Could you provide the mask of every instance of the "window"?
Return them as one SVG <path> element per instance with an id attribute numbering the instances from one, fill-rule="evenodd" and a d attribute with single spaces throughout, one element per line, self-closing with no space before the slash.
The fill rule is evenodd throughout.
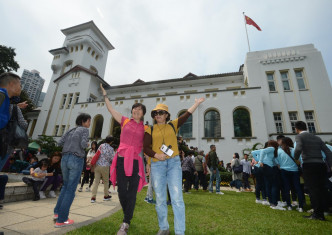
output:
<path id="1" fill-rule="evenodd" d="M 73 98 L 73 94 L 69 94 L 69 100 L 67 105 L 67 109 L 70 108 L 70 107 L 72 103 Z"/>
<path id="2" fill-rule="evenodd" d="M 311 133 L 316 133 L 315 125 L 314 112 L 312 111 L 306 111 L 304 112 L 306 120 L 308 127 L 308 131 Z"/>
<path id="3" fill-rule="evenodd" d="M 204 118 L 204 129 L 205 137 L 207 137 L 216 138 L 221 137 L 221 129 L 220 116 L 219 112 L 218 112 L 214 110 L 209 110 L 211 111 L 206 112 Z"/>
<path id="4" fill-rule="evenodd" d="M 80 50 L 83 50 L 83 45 L 81 43 L 80 48 Z"/>
<path id="5" fill-rule="evenodd" d="M 275 124 L 277 133 L 283 133 L 283 124 L 282 117 L 282 113 L 273 113 L 274 117 Z"/>
<path id="6" fill-rule="evenodd" d="M 286 71 L 282 72 L 280 72 L 281 76 L 282 84 L 283 84 L 283 88 L 286 92 L 287 91 L 291 90 L 290 87 L 288 76 L 288 72 Z"/>
<path id="7" fill-rule="evenodd" d="M 248 111 L 244 108 L 237 108 L 233 113 L 234 131 L 235 138 L 236 137 L 251 137 L 252 135 L 251 126 L 250 115 Z"/>
<path id="8" fill-rule="evenodd" d="M 97 98 L 93 95 L 91 93 L 89 99 L 88 97 L 88 102 L 94 102 L 96 99 Z"/>
<path id="9" fill-rule="evenodd" d="M 75 51 L 78 51 L 78 46 L 76 46 L 75 49 Z"/>
<path id="10" fill-rule="evenodd" d="M 275 92 L 276 91 L 274 79 L 274 73 L 268 73 L 267 76 L 268 83 L 269 87 L 269 91 L 271 92 Z"/>
<path id="11" fill-rule="evenodd" d="M 76 93 L 75 104 L 77 104 L 79 100 L 80 93 Z"/>
<path id="12" fill-rule="evenodd" d="M 296 77 L 299 90 L 306 89 L 304 78 L 303 74 L 303 70 L 295 70 L 295 73 Z"/>
<path id="13" fill-rule="evenodd" d="M 291 123 L 292 133 L 296 133 L 295 130 L 295 124 L 298 120 L 297 116 L 297 112 L 289 112 L 289 116 L 290 122 Z"/>
<path id="14" fill-rule="evenodd" d="M 64 94 L 62 99 L 62 103 L 60 107 L 60 109 L 63 109 L 66 103 L 67 95 L 68 94 Z"/>
<path id="15" fill-rule="evenodd" d="M 91 55 L 94 56 L 95 55 L 95 51 L 93 51 Z"/>
<path id="16" fill-rule="evenodd" d="M 59 125 L 56 125 L 54 131 L 54 136 L 58 136 L 57 135 L 59 129 Z"/>
<path id="17" fill-rule="evenodd" d="M 63 135 L 65 132 L 66 125 L 62 125 L 61 131 L 59 135 Z"/>
<path id="18" fill-rule="evenodd" d="M 184 138 L 191 138 L 192 136 L 192 115 L 190 115 L 186 122 L 181 126 L 179 130 L 178 135 L 183 137 Z M 182 111 L 181 113 L 180 111 L 179 117 L 186 112 L 187 111 Z"/>

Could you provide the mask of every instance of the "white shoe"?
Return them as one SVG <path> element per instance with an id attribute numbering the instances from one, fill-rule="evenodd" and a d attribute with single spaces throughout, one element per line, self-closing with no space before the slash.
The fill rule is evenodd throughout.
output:
<path id="1" fill-rule="evenodd" d="M 268 201 L 264 200 L 262 203 L 262 205 L 265 205 L 270 206 L 270 203 Z"/>
<path id="2" fill-rule="evenodd" d="M 286 208 L 288 209 L 287 210 L 291 211 L 292 209 L 292 207 L 290 206 Z"/>
<path id="3" fill-rule="evenodd" d="M 78 190 L 78 192 L 82 192 L 82 188 L 81 186 Z"/>
<path id="4" fill-rule="evenodd" d="M 264 202 L 258 199 L 257 198 L 255 202 L 259 204 L 262 204 Z"/>
<path id="5" fill-rule="evenodd" d="M 87 186 L 85 191 L 87 192 L 91 192 L 91 189 L 88 187 Z"/>
<path id="6" fill-rule="evenodd" d="M 303 209 L 301 208 L 297 208 L 297 211 L 301 213 L 303 213 Z"/>
<path id="7" fill-rule="evenodd" d="M 243 192 L 240 190 L 235 191 L 238 193 Z"/>
<path id="8" fill-rule="evenodd" d="M 279 206 L 272 206 L 269 208 L 277 210 L 283 210 L 283 211 L 287 209 L 284 208 Z"/>
<path id="9" fill-rule="evenodd" d="M 220 195 L 224 195 L 224 193 L 222 192 L 216 192 L 216 194 Z"/>
<path id="10" fill-rule="evenodd" d="M 277 206 L 283 207 L 287 206 L 287 203 L 279 201 L 278 202 Z"/>
<path id="11" fill-rule="evenodd" d="M 329 216 L 329 212 L 324 212 L 324 216 Z"/>
<path id="12" fill-rule="evenodd" d="M 314 209 L 311 209 L 306 212 L 310 213 L 313 213 L 314 211 Z"/>
<path id="13" fill-rule="evenodd" d="M 49 197 L 54 198 L 56 198 L 56 195 L 54 191 L 52 189 L 49 193 Z"/>
<path id="14" fill-rule="evenodd" d="M 39 191 L 40 200 L 41 199 L 45 199 L 46 197 L 43 191 Z"/>
<path id="15" fill-rule="evenodd" d="M 293 201 L 292 204 L 292 206 L 298 206 L 298 202 L 297 201 Z"/>

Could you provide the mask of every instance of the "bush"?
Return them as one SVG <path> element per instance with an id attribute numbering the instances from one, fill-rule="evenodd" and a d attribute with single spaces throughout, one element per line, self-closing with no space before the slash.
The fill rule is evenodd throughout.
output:
<path id="1" fill-rule="evenodd" d="M 232 173 L 230 172 L 219 172 L 220 176 L 220 181 L 221 186 L 228 186 L 229 184 L 232 180 Z M 206 180 L 208 183 L 210 179 L 210 175 L 206 175 Z M 215 180 L 213 184 L 215 185 Z"/>

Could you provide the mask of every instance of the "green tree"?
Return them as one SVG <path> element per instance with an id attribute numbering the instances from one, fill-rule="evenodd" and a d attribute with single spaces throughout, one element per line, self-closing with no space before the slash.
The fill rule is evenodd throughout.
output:
<path id="1" fill-rule="evenodd" d="M 15 61 L 14 57 L 16 56 L 15 49 L 10 47 L 5 47 L 7 46 L 0 45 L 0 74 L 5 73 L 3 72 L 18 71 L 16 70 L 20 67 L 19 64 Z"/>
<path id="2" fill-rule="evenodd" d="M 250 148 L 246 148 L 242 150 L 243 155 L 246 154 L 248 154 L 250 157 L 250 153 L 255 150 L 261 149 L 264 145 L 260 143 L 256 143 Z M 251 157 L 247 158 L 250 160 L 251 160 Z"/>
<path id="3" fill-rule="evenodd" d="M 62 151 L 62 147 L 57 145 L 57 142 L 50 136 L 42 135 L 37 138 L 39 139 L 33 140 L 33 141 L 39 144 L 43 152 L 44 152 L 49 156 L 55 152 L 60 151 L 60 152 Z"/>

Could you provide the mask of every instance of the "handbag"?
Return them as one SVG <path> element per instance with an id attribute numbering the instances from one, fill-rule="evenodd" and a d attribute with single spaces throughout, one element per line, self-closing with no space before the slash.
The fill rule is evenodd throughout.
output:
<path id="1" fill-rule="evenodd" d="M 19 148 L 27 148 L 28 146 L 29 141 L 28 136 L 25 129 L 20 126 L 18 122 L 18 114 L 17 109 L 19 108 L 15 105 L 14 104 L 12 112 L 12 116 L 9 122 L 7 127 L 8 131 L 8 142 L 9 146 Z"/>
<path id="2" fill-rule="evenodd" d="M 238 166 L 234 166 L 233 168 L 233 172 L 236 173 L 242 173 L 243 171 L 243 165 L 239 164 Z"/>

